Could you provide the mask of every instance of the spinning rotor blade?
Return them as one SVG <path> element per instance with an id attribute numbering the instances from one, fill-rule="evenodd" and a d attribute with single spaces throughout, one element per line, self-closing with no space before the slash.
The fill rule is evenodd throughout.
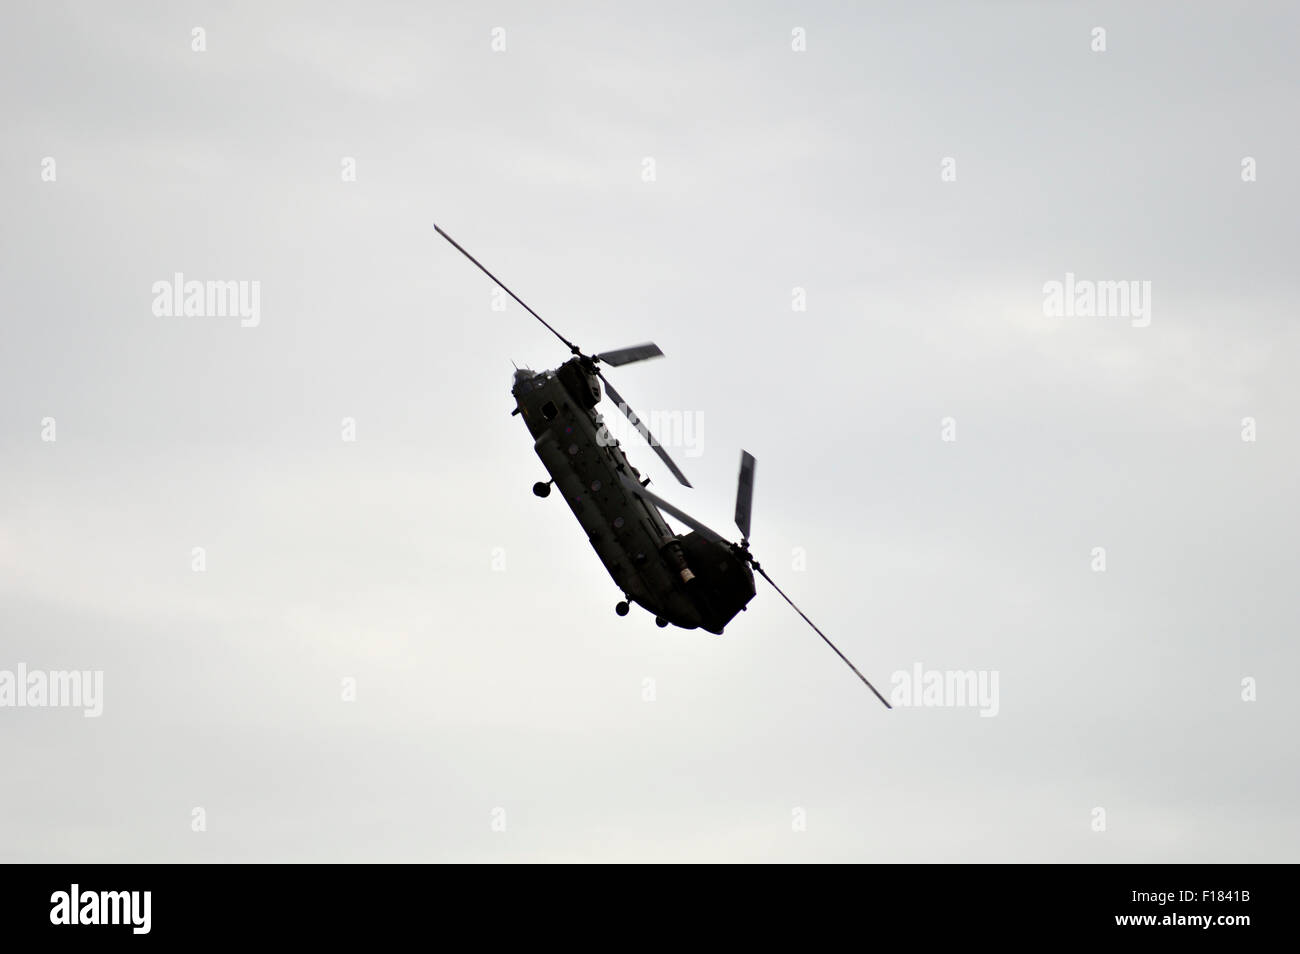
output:
<path id="1" fill-rule="evenodd" d="M 892 709 L 891 705 L 885 698 L 856 668 L 850 661 L 829 639 L 790 599 L 757 563 L 753 561 L 752 566 L 754 570 L 760 574 L 818 634 L 824 640 L 886 707 Z"/>
<path id="2" fill-rule="evenodd" d="M 652 342 L 640 345 L 601 353 L 594 357 L 605 363 L 616 367 L 664 355 L 661 349 Z"/>
<path id="3" fill-rule="evenodd" d="M 652 503 L 660 509 L 668 513 L 686 525 L 697 531 L 703 536 L 724 546 L 731 546 L 730 542 L 702 523 L 646 489 L 629 475 L 623 474 L 620 479 L 628 490 Z"/>
<path id="4" fill-rule="evenodd" d="M 454 247 L 464 255 L 519 304 L 574 352 L 578 354 L 578 348 L 543 319 L 498 279 L 485 267 L 440 227 L 435 224 L 435 231 L 443 237 Z"/>
<path id="5" fill-rule="evenodd" d="M 735 522 L 742 534 L 742 546 L 749 541 L 753 494 L 754 479 L 756 464 L 755 458 L 747 452 L 742 450 L 740 471 L 738 481 L 735 515 Z"/>
<path id="6" fill-rule="evenodd" d="M 604 383 L 609 396 L 616 404 L 673 474 L 684 486 L 691 487 L 690 483 L 645 425 L 603 374 L 597 367 L 596 372 Z"/>

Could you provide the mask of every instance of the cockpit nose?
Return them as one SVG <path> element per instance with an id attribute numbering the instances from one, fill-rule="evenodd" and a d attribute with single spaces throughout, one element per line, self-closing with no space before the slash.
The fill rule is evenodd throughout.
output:
<path id="1" fill-rule="evenodd" d="M 536 374 L 532 371 L 527 369 L 517 369 L 514 373 L 514 384 L 518 385 L 521 383 L 532 379 Z"/>

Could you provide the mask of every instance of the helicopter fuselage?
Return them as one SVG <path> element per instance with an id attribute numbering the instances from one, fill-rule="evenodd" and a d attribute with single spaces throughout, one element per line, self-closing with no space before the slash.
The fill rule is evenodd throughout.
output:
<path id="1" fill-rule="evenodd" d="M 694 533 L 676 535 L 655 506 L 624 487 L 622 476 L 641 479 L 595 409 L 601 397 L 600 380 L 577 356 L 556 369 L 539 372 L 516 370 L 512 392 L 519 412 L 534 439 L 534 449 L 607 571 L 626 597 L 667 622 L 685 629 L 701 628 L 716 634 L 755 596 L 754 578 L 747 561 L 727 546 Z"/>

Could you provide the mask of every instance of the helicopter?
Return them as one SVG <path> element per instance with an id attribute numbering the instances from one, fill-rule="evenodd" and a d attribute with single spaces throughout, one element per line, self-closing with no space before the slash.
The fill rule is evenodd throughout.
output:
<path id="1" fill-rule="evenodd" d="M 756 595 L 755 572 L 764 578 L 889 709 L 891 704 L 792 600 L 776 584 L 749 551 L 756 458 L 742 449 L 734 518 L 742 539 L 734 543 L 646 488 L 650 482 L 629 461 L 596 409 L 604 391 L 682 485 L 692 486 L 658 440 L 608 380 L 600 366 L 618 367 L 664 355 L 653 342 L 589 355 L 555 329 L 437 224 L 434 230 L 568 347 L 572 357 L 553 369 L 538 371 L 516 367 L 511 393 L 517 403 L 511 414 L 521 416 L 534 440 L 534 449 L 551 480 L 534 484 L 533 494 L 545 498 L 555 486 L 577 519 L 600 560 L 625 597 L 614 608 L 619 617 L 627 616 L 633 602 L 653 614 L 658 627 L 698 628 L 718 636 Z M 665 521 L 664 512 L 692 530 L 679 535 Z"/>

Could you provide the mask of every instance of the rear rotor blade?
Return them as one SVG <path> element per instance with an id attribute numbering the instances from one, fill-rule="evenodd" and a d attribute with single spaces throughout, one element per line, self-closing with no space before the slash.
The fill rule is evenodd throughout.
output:
<path id="1" fill-rule="evenodd" d="M 653 504 L 660 509 L 670 514 L 684 524 L 699 532 L 702 536 L 724 546 L 731 546 L 730 542 L 702 523 L 646 489 L 628 474 L 622 474 L 621 479 L 625 487 L 631 492 Z"/>
<path id="2" fill-rule="evenodd" d="M 735 522 L 742 534 L 742 542 L 747 542 L 750 535 L 750 528 L 756 460 L 751 454 L 742 450 L 740 471 L 738 481 L 735 516 Z"/>
<path id="3" fill-rule="evenodd" d="M 596 372 L 604 383 L 609 396 L 616 404 L 678 480 L 686 487 L 692 487 L 690 483 L 645 425 L 603 374 L 597 368 Z"/>
<path id="4" fill-rule="evenodd" d="M 829 639 L 790 599 L 759 565 L 756 561 L 751 564 L 754 570 L 760 574 L 818 634 L 824 640 L 886 707 L 892 709 L 891 705 L 885 698 L 856 668 L 850 661 Z"/>
<path id="5" fill-rule="evenodd" d="M 601 361 L 612 366 L 621 366 L 635 362 L 645 360 L 663 355 L 661 349 L 652 342 L 640 345 L 601 353 L 595 356 Z"/>
<path id="6" fill-rule="evenodd" d="M 435 231 L 443 237 L 453 246 L 464 255 L 519 304 L 574 352 L 578 354 L 578 348 L 542 318 L 498 279 L 484 266 L 440 227 L 435 224 Z"/>

